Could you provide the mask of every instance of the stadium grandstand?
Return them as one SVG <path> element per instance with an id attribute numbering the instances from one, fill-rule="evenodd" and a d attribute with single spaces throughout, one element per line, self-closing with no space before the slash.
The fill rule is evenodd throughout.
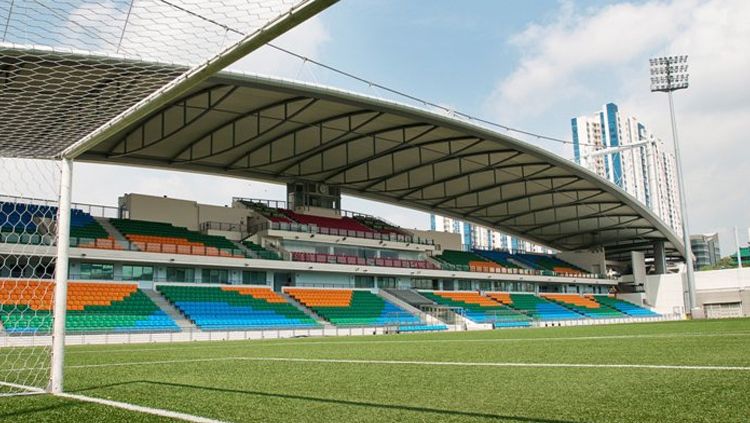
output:
<path id="1" fill-rule="evenodd" d="M 524 416 L 477 411 L 512 394 L 525 409 L 535 409 L 552 391 L 573 386 L 562 400 L 597 416 L 615 407 L 598 395 L 617 393 L 630 408 L 632 380 L 660 383 L 659 391 L 700 384 L 643 373 L 681 370 L 747 373 L 738 353 L 705 366 L 689 357 L 665 363 L 675 345 L 702 345 L 717 326 L 675 326 L 690 317 L 736 317 L 750 314 L 750 298 L 745 290 L 708 289 L 710 274 L 699 280 L 697 303 L 687 297 L 680 269 L 687 253 L 679 237 L 657 215 L 617 185 L 549 151 L 455 115 L 318 85 L 228 71 L 224 68 L 333 4 L 336 0 L 281 0 L 237 6 L 232 1 L 198 14 L 202 1 L 151 6 L 130 2 L 123 27 L 105 31 L 106 39 L 89 40 L 75 31 L 108 26 L 108 18 L 66 4 L 44 7 L 63 14 L 73 9 L 89 22 L 46 33 L 40 27 L 53 27 L 55 13 L 31 25 L 30 38 L 18 44 L 15 25 L 41 10 L 8 11 L 9 42 L 0 42 L 0 95 L 9 106 L 0 106 L 0 306 L 0 418 L 77 421 L 158 421 L 169 419 L 198 422 L 249 421 L 535 421 L 569 423 L 568 415 Z M 286 199 L 226 198 L 226 204 L 204 204 L 202 199 L 112 191 L 110 204 L 81 204 L 72 199 L 74 162 L 176 171 L 285 185 Z M 465 247 L 459 234 L 407 228 L 377 214 L 342 209 L 343 195 L 455 218 L 545 246 L 553 253 Z M 143 25 L 162 37 L 128 37 L 128 27 Z M 61 404 L 34 405 L 26 396 L 48 393 Z M 747 332 L 729 325 L 717 329 L 742 341 Z M 745 390 L 723 389 L 732 379 L 715 378 L 716 389 L 731 395 Z M 85 41 L 71 46 L 35 44 L 40 40 Z M 117 47 L 106 52 L 90 51 L 99 44 Z M 449 409 L 459 397 L 462 409 Z"/>

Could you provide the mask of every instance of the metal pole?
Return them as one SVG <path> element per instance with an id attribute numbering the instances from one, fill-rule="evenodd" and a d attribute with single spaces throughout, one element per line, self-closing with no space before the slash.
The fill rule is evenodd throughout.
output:
<path id="1" fill-rule="evenodd" d="M 677 165 L 677 176 L 679 189 L 681 214 L 682 218 L 683 240 L 685 248 L 685 259 L 687 271 L 688 297 L 688 302 L 687 307 L 692 313 L 693 308 L 697 307 L 696 302 L 695 283 L 692 248 L 690 243 L 685 182 L 684 182 L 682 162 L 680 154 L 677 127 L 674 109 L 673 97 L 673 93 L 671 90 L 667 92 L 668 96 L 674 148 Z"/>
<path id="2" fill-rule="evenodd" d="M 741 251 L 740 244 L 738 234 L 738 229 L 735 225 L 734 230 L 735 240 L 737 253 L 738 263 L 738 268 L 742 270 Z"/>
<path id="3" fill-rule="evenodd" d="M 69 159 L 62 159 L 62 171 L 60 185 L 59 217 L 57 223 L 57 255 L 55 273 L 54 311 L 53 322 L 53 340 L 51 362 L 51 373 L 50 384 L 48 388 L 49 392 L 53 394 L 63 393 L 63 373 L 67 292 L 70 236 L 71 197 L 73 162 Z"/>

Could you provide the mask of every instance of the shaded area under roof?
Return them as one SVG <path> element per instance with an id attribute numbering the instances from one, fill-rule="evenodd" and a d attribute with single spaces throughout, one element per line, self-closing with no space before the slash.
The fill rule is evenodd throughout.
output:
<path id="1" fill-rule="evenodd" d="M 548 151 L 462 120 L 392 102 L 318 86 L 254 76 L 223 73 L 211 77 L 182 98 L 86 151 L 77 160 L 153 167 L 230 176 L 279 183 L 301 180 L 340 186 L 343 193 L 469 221 L 561 250 L 605 248 L 609 259 L 627 259 L 632 250 L 653 254 L 653 241 L 665 241 L 669 255 L 678 256 L 683 249 L 678 237 L 650 210 L 616 186 L 589 171 Z M 67 60 L 85 60 L 93 78 L 102 72 L 90 63 L 96 59 L 70 55 Z M 106 76 L 116 82 L 118 78 L 111 57 L 106 62 Z M 174 72 L 174 67 L 161 64 L 165 72 Z M 17 62 L 0 63 L 5 69 Z M 97 113 L 92 108 L 77 113 Z"/>

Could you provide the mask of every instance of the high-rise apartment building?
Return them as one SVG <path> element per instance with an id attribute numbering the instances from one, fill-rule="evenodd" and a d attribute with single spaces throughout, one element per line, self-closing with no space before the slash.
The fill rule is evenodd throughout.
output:
<path id="1" fill-rule="evenodd" d="M 622 114 L 616 104 L 610 103 L 604 106 L 602 110 L 591 115 L 575 117 L 571 121 L 575 162 L 614 183 L 648 207 L 676 232 L 680 234 L 682 222 L 679 204 L 679 191 L 676 172 L 676 161 L 673 154 L 665 150 L 663 142 L 647 129 L 645 125 L 636 118 Z"/>
<path id="2" fill-rule="evenodd" d="M 696 259 L 695 264 L 695 269 L 700 269 L 706 266 L 712 266 L 718 264 L 721 258 L 719 238 L 718 233 L 711 233 L 707 234 L 690 235 L 690 240 L 693 253 Z"/>
<path id="3" fill-rule="evenodd" d="M 512 252 L 522 252 L 553 253 L 553 250 L 541 246 L 488 228 L 466 222 L 461 221 L 448 217 L 439 216 L 432 214 L 430 216 L 430 229 L 436 231 L 461 234 L 462 245 L 465 250 L 475 249 L 504 250 Z"/>

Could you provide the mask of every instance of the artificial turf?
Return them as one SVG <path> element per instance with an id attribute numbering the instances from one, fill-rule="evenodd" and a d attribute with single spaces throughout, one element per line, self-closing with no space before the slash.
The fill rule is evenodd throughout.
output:
<path id="1" fill-rule="evenodd" d="M 559 328 L 520 329 L 479 332 L 228 342 L 68 347 L 66 351 L 66 391 L 235 422 L 276 422 L 441 421 L 458 422 L 491 421 L 560 423 L 587 422 L 747 422 L 750 415 L 750 370 L 722 370 L 623 368 L 494 367 L 399 364 L 392 361 L 428 361 L 433 362 L 623 364 L 750 367 L 750 319 L 721 320 Z M 160 418 L 40 395 L 35 396 L 0 398 L 0 420 L 37 422 L 122 421 L 162 421 Z M 390 363 L 292 362 L 242 360 L 240 358 L 280 358 L 376 360 Z"/>

